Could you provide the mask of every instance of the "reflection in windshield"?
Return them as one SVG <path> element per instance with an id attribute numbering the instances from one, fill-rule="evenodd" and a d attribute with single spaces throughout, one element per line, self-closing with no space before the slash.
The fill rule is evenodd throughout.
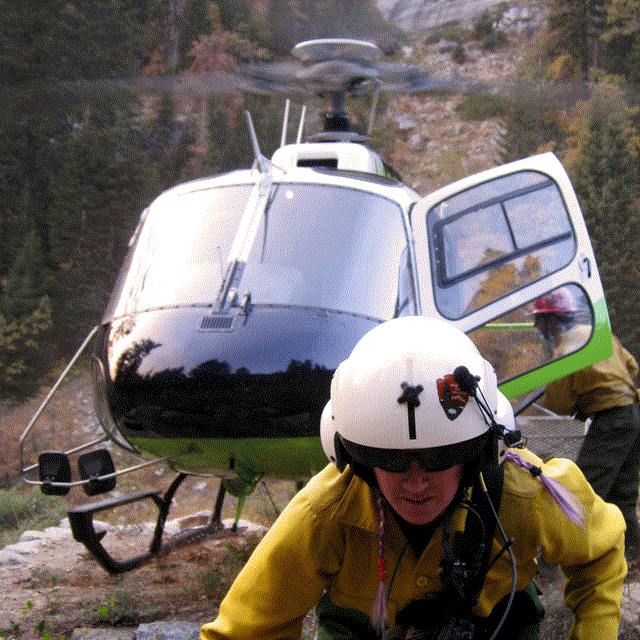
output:
<path id="1" fill-rule="evenodd" d="M 561 268 L 569 263 L 575 251 L 575 241 L 566 208 L 557 186 L 548 177 L 534 171 L 525 171 L 484 183 L 440 203 L 429 211 L 428 218 L 437 305 L 443 315 L 451 319 L 458 319 Z"/>
<path id="2" fill-rule="evenodd" d="M 472 331 L 468 334 L 485 358 L 494 366 L 499 383 L 511 379 L 576 351 L 585 346 L 590 339 L 594 322 L 592 311 L 584 291 L 576 285 L 568 285 L 549 292 L 535 300 L 513 310 Z"/>
<path id="3" fill-rule="evenodd" d="M 252 304 L 281 304 L 316 307 L 350 312 L 389 320 L 394 314 L 398 289 L 398 270 L 403 251 L 407 244 L 400 207 L 395 202 L 364 191 L 320 185 L 287 183 L 274 185 L 273 197 L 260 223 L 239 288 L 240 293 L 250 292 Z M 253 185 L 235 185 L 160 197 L 152 206 L 127 262 L 111 304 L 113 315 L 172 305 L 211 305 L 215 300 L 237 230 Z"/>

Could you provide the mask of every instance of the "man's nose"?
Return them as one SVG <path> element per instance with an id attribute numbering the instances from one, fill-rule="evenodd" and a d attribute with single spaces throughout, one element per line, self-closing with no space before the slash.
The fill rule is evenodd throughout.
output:
<path id="1" fill-rule="evenodd" d="M 411 488 L 418 490 L 429 484 L 429 474 L 419 463 L 416 459 L 413 459 L 403 478 L 403 482 L 407 488 Z"/>

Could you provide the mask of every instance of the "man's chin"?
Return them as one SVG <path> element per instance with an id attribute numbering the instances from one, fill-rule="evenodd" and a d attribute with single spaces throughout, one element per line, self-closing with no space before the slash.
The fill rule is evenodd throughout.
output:
<path id="1" fill-rule="evenodd" d="M 424 525 L 433 522 L 443 511 L 435 507 L 432 500 L 427 499 L 423 501 L 411 501 L 403 500 L 400 505 L 399 514 L 407 523 L 414 525 Z"/>

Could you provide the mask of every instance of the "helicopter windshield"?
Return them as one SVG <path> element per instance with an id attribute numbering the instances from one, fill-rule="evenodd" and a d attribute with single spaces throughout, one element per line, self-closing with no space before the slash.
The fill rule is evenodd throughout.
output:
<path id="1" fill-rule="evenodd" d="M 366 191 L 319 184 L 281 183 L 273 186 L 269 203 L 262 218 L 238 288 L 240 295 L 250 292 L 252 304 L 280 304 L 316 307 L 365 315 L 384 320 L 391 318 L 397 305 L 398 272 L 407 242 L 399 203 Z M 217 187 L 162 197 L 153 203 L 123 270 L 123 283 L 114 293 L 112 316 L 166 306 L 212 305 L 221 284 L 229 254 L 253 184 Z"/>

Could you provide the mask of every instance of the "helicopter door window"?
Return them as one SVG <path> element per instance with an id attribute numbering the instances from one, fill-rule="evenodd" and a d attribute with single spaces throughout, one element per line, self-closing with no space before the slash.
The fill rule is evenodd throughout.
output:
<path id="1" fill-rule="evenodd" d="M 522 171 L 481 184 L 437 204 L 427 214 L 436 304 L 440 312 L 449 319 L 458 319 L 569 264 L 576 250 L 576 242 L 566 206 L 556 184 L 547 176 L 534 171 Z"/>
<path id="2" fill-rule="evenodd" d="M 527 303 L 467 333 L 485 358 L 494 366 L 499 383 L 512 379 L 579 350 L 589 342 L 594 327 L 594 314 L 584 290 L 578 286 L 571 284 L 555 290 L 536 300 Z M 540 313 L 548 311 L 545 306 L 547 300 L 559 300 L 564 304 L 562 313 Z"/>

